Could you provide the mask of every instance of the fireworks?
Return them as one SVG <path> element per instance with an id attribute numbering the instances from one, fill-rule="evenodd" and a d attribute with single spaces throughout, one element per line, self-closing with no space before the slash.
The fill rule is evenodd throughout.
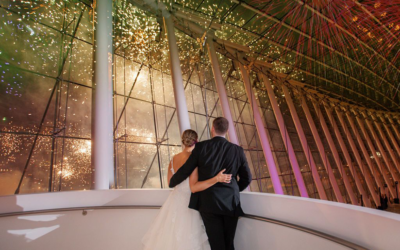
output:
<path id="1" fill-rule="evenodd" d="M 93 34 L 93 8 L 80 1 L 44 1 L 9 1 L 10 5 L 2 6 L 0 14 L 5 21 L 0 24 L 0 36 L 4 42 L 0 46 L 0 89 L 2 97 L 0 135 L 0 180 L 12 174 L 14 182 L 18 182 L 27 163 L 27 170 L 22 183 L 21 192 L 43 192 L 50 191 L 90 189 L 92 181 L 91 156 L 91 125 Z M 353 0 L 283 1 L 248 1 L 238 4 L 234 1 L 168 1 L 166 4 L 173 14 L 177 10 L 200 17 L 199 25 L 208 31 L 212 22 L 220 27 L 215 33 L 215 37 L 250 47 L 249 57 L 272 64 L 271 72 L 285 73 L 290 78 L 360 102 L 371 99 L 388 107 L 395 108 L 398 101 L 393 88 L 398 78 L 398 57 L 400 26 L 397 6 L 384 1 L 364 1 L 359 5 Z M 167 167 L 173 155 L 180 152 L 180 139 L 168 59 L 168 49 L 164 27 L 160 18 L 131 4 L 129 0 L 113 1 L 114 47 L 113 81 L 114 87 L 114 119 L 116 128 L 114 136 L 116 184 L 118 188 L 166 187 Z M 203 44 L 177 28 L 175 31 L 192 128 L 197 130 L 202 140 L 210 138 L 207 127 L 214 117 L 222 115 L 206 48 Z M 272 191 L 261 150 L 244 86 L 237 71 L 232 71 L 232 61 L 220 53 L 218 56 L 240 142 L 245 149 L 251 166 L 259 181 L 259 191 Z M 274 130 L 276 126 L 267 95 L 255 74 L 251 74 L 256 95 L 274 145 L 285 187 L 292 188 L 290 166 L 283 161 L 286 153 L 279 153 L 280 137 Z M 286 107 L 278 82 L 274 90 L 282 109 Z M 142 62 L 143 67 L 133 88 L 131 96 L 127 97 Z M 35 135 L 39 137 L 33 148 Z M 54 88 L 54 96 L 49 98 Z M 178 17 L 177 22 L 184 21 Z M 247 8 L 246 4 L 255 8 Z"/>

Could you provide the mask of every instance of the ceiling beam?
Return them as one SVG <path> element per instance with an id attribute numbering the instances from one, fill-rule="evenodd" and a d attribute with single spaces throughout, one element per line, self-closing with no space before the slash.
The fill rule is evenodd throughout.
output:
<path id="1" fill-rule="evenodd" d="M 231 28 L 240 31 L 246 32 L 255 37 L 268 42 L 271 44 L 279 47 L 301 56 L 309 60 L 317 63 L 336 72 L 349 78 L 363 85 L 367 88 L 369 88 L 374 92 L 378 93 L 384 98 L 388 100 L 393 104 L 398 107 L 400 107 L 400 105 L 398 104 L 381 91 L 358 79 L 348 74 L 325 63 L 290 48 L 288 46 L 282 45 L 278 43 L 260 36 L 244 28 L 240 27 L 230 24 L 225 23 L 224 25 L 226 25 Z M 338 51 L 330 47 L 330 49 L 340 54 L 347 59 L 353 62 L 357 65 L 368 71 L 383 81 L 394 87 L 391 83 L 363 65 L 359 63 Z M 294 65 L 289 65 L 301 71 L 306 72 L 299 67 Z M 174 8 L 183 8 L 178 5 L 174 3 Z M 277 22 L 282 22 L 275 18 L 274 21 Z M 270 15 L 260 12 L 265 16 L 269 16 Z M 246 3 L 240 2 L 241 5 L 245 5 Z M 302 31 L 296 30 L 300 33 Z M 352 89 L 351 92 L 354 92 Z M 237 0 L 233 0 L 234 2 Z M 311 74 L 313 73 L 308 73 Z"/>
<path id="2" fill-rule="evenodd" d="M 182 31 L 188 35 L 196 39 L 201 38 L 208 32 L 201 27 L 195 24 L 190 21 L 186 20 L 184 22 L 180 22 L 175 17 L 175 26 Z M 159 17 L 162 11 L 167 9 L 163 4 L 156 4 L 154 0 L 129 0 L 136 5 L 140 5 L 143 9 L 147 9 L 147 11 L 151 11 Z M 220 39 L 214 37 L 217 47 L 216 45 L 217 52 L 221 45 L 222 48 L 227 47 L 232 51 L 233 50 L 247 53 L 251 52 L 247 46 L 240 45 L 227 41 Z M 381 104 L 370 98 L 365 96 L 360 93 L 336 83 L 335 85 L 345 89 L 374 103 L 380 107 L 387 110 L 387 108 Z M 285 79 L 283 80 L 288 80 L 291 76 L 281 73 L 275 72 L 271 70 L 270 72 L 274 75 Z M 338 70 L 321 62 L 320 63 L 333 70 L 338 71 Z M 303 55 L 305 57 L 310 60 L 317 61 L 310 57 Z M 367 87 L 372 88 L 361 81 L 354 79 L 362 83 Z M 207 35 L 213 36 L 212 34 L 208 33 Z M 349 77 L 346 73 L 342 72 L 342 73 Z M 248 60 L 245 65 L 249 64 Z M 294 68 L 296 66 L 290 65 Z M 333 80 L 329 82 L 334 83 Z M 372 90 L 376 91 L 375 89 Z"/>
<path id="3" fill-rule="evenodd" d="M 400 69 L 396 67 L 393 63 L 386 58 L 381 55 L 381 54 L 371 47 L 362 41 L 353 34 L 348 31 L 343 27 L 339 25 L 339 24 L 315 9 L 304 1 L 300 0 L 294 0 L 301 5 L 305 6 L 310 11 L 324 19 L 330 23 L 334 25 L 339 29 L 363 45 L 370 50 L 376 55 L 385 61 L 390 65 L 399 73 L 400 73 Z M 232 0 L 234 1 L 236 0 Z"/>

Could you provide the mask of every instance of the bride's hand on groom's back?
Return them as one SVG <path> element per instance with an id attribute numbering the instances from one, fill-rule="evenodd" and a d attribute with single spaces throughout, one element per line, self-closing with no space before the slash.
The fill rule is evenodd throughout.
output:
<path id="1" fill-rule="evenodd" d="M 225 174 L 223 173 L 227 170 L 225 169 L 224 169 L 220 171 L 216 176 L 217 181 L 220 182 L 225 183 L 229 183 L 231 182 L 232 174 Z"/>

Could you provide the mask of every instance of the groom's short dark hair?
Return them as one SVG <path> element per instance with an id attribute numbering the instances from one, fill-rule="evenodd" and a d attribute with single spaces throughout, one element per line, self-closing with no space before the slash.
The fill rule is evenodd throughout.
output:
<path id="1" fill-rule="evenodd" d="M 217 117 L 213 122 L 214 131 L 218 134 L 223 135 L 221 134 L 226 134 L 226 131 L 227 133 L 229 127 L 229 123 L 227 119 L 223 117 Z"/>

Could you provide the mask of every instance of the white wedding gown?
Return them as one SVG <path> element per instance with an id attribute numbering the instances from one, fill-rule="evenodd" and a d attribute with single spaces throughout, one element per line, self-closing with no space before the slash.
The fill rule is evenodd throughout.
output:
<path id="1" fill-rule="evenodd" d="M 189 177 L 184 181 L 175 187 L 163 205 L 155 219 L 144 237 L 143 237 L 142 242 L 144 246 L 144 250 L 210 250 L 210 247 L 202 219 L 198 211 L 188 208 L 191 192 L 189 184 Z M 171 168 L 172 173 L 174 174 L 173 168 Z"/>

